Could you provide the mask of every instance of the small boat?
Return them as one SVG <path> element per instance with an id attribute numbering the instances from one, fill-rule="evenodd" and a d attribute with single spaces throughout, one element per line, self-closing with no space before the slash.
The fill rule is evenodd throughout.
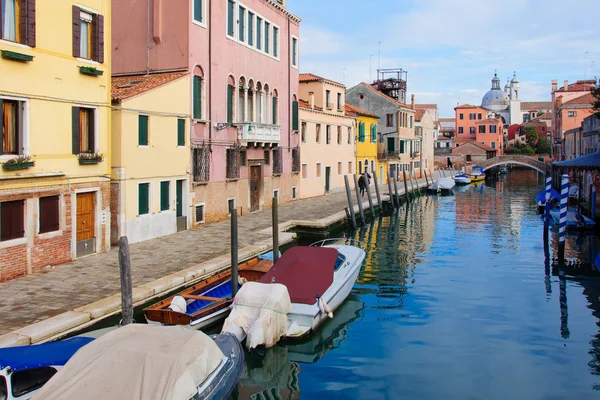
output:
<path id="1" fill-rule="evenodd" d="M 243 348 L 234 336 L 223 334 L 210 337 L 202 332 L 179 326 L 157 326 L 145 324 L 129 324 L 106 334 L 82 348 L 34 396 L 33 400 L 126 399 L 137 400 L 152 398 L 160 398 L 176 400 L 205 399 L 226 399 L 235 388 L 244 364 Z"/>
<path id="2" fill-rule="evenodd" d="M 456 185 L 469 185 L 471 182 L 471 180 L 469 176 L 465 174 L 456 174 L 453 179 Z"/>
<path id="3" fill-rule="evenodd" d="M 481 166 L 472 166 L 472 171 L 469 177 L 472 183 L 484 181 L 486 176 Z"/>
<path id="4" fill-rule="evenodd" d="M 501 166 L 499 169 L 499 173 L 502 175 L 507 174 L 508 170 L 506 166 Z"/>
<path id="5" fill-rule="evenodd" d="M 226 317 L 230 311 L 229 307 L 232 301 L 231 269 L 228 269 L 172 296 L 148 307 L 143 310 L 148 324 L 175 325 L 184 325 L 194 329 L 202 329 Z M 239 265 L 239 282 L 250 282 L 259 280 L 273 265 L 273 255 L 271 251 Z"/>
<path id="6" fill-rule="evenodd" d="M 240 341 L 247 337 L 245 346 L 252 348 L 262 345 L 270 348 L 281 338 L 302 338 L 309 334 L 328 318 L 333 318 L 333 314 L 348 296 L 356 280 L 366 253 L 359 247 L 343 244 L 324 244 L 338 239 L 328 239 L 309 246 L 297 246 L 286 251 L 269 272 L 257 282 L 249 282 L 240 289 L 234 301 L 231 314 L 224 323 L 223 332 L 232 332 Z"/>
<path id="7" fill-rule="evenodd" d="M 595 221 L 580 213 L 574 210 L 567 210 L 566 223 L 566 229 L 594 229 L 596 225 Z M 555 224 L 559 227 L 560 221 L 560 208 L 553 208 L 550 212 L 552 218 Z"/>
<path id="8" fill-rule="evenodd" d="M 536 202 L 538 207 L 538 211 L 539 213 L 543 213 L 545 208 L 546 198 L 546 193 L 545 188 L 543 191 L 539 193 L 536 197 Z M 550 202 L 551 206 L 556 202 L 560 202 L 560 194 L 553 188 L 551 188 L 550 197 Z"/>
<path id="9" fill-rule="evenodd" d="M 453 178 L 449 177 L 444 177 L 437 179 L 433 184 L 428 187 L 428 190 L 431 191 L 439 193 L 444 192 L 444 193 L 448 193 L 453 189 L 456 184 Z"/>

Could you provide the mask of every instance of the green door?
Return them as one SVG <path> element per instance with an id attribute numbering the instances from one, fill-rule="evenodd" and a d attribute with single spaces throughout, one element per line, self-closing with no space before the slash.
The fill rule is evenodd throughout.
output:
<path id="1" fill-rule="evenodd" d="M 389 154 L 393 154 L 395 151 L 395 142 L 394 138 L 387 138 L 387 146 L 388 152 Z"/>
<path id="2" fill-rule="evenodd" d="M 326 167 L 325 170 L 325 191 L 328 192 L 329 192 L 330 188 L 330 183 L 331 167 Z"/>
<path id="3" fill-rule="evenodd" d="M 183 181 L 181 180 L 177 180 L 176 183 L 176 217 L 182 217 L 183 215 Z"/>

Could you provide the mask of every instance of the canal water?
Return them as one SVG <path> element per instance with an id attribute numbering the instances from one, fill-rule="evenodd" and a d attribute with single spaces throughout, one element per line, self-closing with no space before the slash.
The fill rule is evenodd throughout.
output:
<path id="1" fill-rule="evenodd" d="M 269 350 L 248 352 L 244 371 L 233 399 L 524 399 L 577 399 L 600 398 L 600 282 L 592 260 L 600 247 L 595 236 L 569 236 L 566 249 L 567 265 L 561 269 L 552 259 L 557 241 L 553 232 L 548 252 L 544 251 L 542 222 L 536 212 L 534 197 L 542 189 L 542 178 L 531 170 L 511 170 L 509 174 L 481 185 L 458 189 L 453 196 L 423 196 L 391 216 L 380 219 L 355 235 L 367 253 L 359 278 L 349 298 L 309 340 L 301 342 L 286 341 Z"/>

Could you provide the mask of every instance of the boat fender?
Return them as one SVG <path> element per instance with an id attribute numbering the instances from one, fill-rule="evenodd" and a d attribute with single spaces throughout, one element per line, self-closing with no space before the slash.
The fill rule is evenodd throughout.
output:
<path id="1" fill-rule="evenodd" d="M 187 304 L 185 299 L 181 296 L 174 296 L 173 300 L 172 300 L 170 305 L 168 308 L 176 312 L 185 313 L 187 309 Z"/>
<path id="2" fill-rule="evenodd" d="M 238 276 L 238 283 L 241 287 L 242 286 L 249 281 L 244 277 Z"/>
<path id="3" fill-rule="evenodd" d="M 333 313 L 328 305 L 320 296 L 316 296 L 318 304 L 318 306 L 321 312 L 327 314 L 329 318 L 333 319 Z"/>

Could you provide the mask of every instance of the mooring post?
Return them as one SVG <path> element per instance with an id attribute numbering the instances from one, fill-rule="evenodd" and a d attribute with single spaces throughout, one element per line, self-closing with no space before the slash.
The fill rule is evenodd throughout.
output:
<path id="1" fill-rule="evenodd" d="M 388 169 L 387 173 L 387 177 L 388 191 L 389 197 L 392 207 L 392 208 L 396 208 L 396 203 L 394 197 L 393 191 L 392 190 L 392 186 L 391 173 L 389 169 Z"/>
<path id="2" fill-rule="evenodd" d="M 395 195 L 396 207 L 399 208 L 401 204 L 400 203 L 400 199 L 398 191 L 397 182 L 398 177 L 397 164 L 396 167 L 394 171 L 394 179 L 393 179 Z"/>
<path id="3" fill-rule="evenodd" d="M 349 213 L 351 217 L 350 219 L 351 221 L 353 231 L 355 231 L 357 227 L 352 200 L 351 191 L 349 183 L 348 176 L 346 175 L 345 174 L 344 178 L 347 197 L 348 203 Z"/>
<path id="4" fill-rule="evenodd" d="M 277 262 L 279 258 L 279 240 L 278 217 L 278 198 L 273 196 L 272 211 L 272 217 L 273 239 L 273 262 Z"/>
<path id="5" fill-rule="evenodd" d="M 403 175 L 405 191 L 405 198 L 407 202 L 410 201 L 411 198 L 408 190 L 408 186 L 407 179 L 406 170 L 403 170 Z"/>
<path id="6" fill-rule="evenodd" d="M 423 169 L 421 169 L 422 174 L 425 176 L 426 183 L 426 187 L 429 187 L 429 181 L 427 175 L 427 171 Z"/>
<path id="7" fill-rule="evenodd" d="M 559 247 L 558 254 L 559 262 L 564 259 L 566 228 L 567 207 L 568 193 L 569 181 L 569 177 L 567 174 L 563 174 L 562 177 L 561 192 L 560 211 L 559 234 Z"/>
<path id="8" fill-rule="evenodd" d="M 368 183 L 366 186 L 366 190 L 368 198 L 371 216 L 374 220 L 375 215 L 375 211 L 373 205 L 373 203 L 370 190 L 370 186 Z"/>
<path id="9" fill-rule="evenodd" d="M 411 190 L 411 195 L 413 199 L 416 199 L 415 189 L 413 183 L 413 171 L 409 171 L 409 175 L 408 173 L 409 179 Z"/>
<path id="10" fill-rule="evenodd" d="M 592 186 L 592 191 L 591 210 L 591 216 L 590 218 L 594 220 L 596 219 L 596 191 L 595 186 Z"/>
<path id="11" fill-rule="evenodd" d="M 433 184 L 435 180 L 432 170 L 430 169 L 429 171 L 432 184 Z"/>
<path id="12" fill-rule="evenodd" d="M 415 170 L 414 169 L 411 173 L 413 178 L 414 178 L 414 182 L 418 198 L 419 196 L 420 198 L 420 191 L 418 179 L 417 179 Z M 412 184 L 412 177 L 411 179 L 411 186 Z M 414 190 L 413 188 L 413 194 L 414 192 L 415 188 Z"/>
<path id="13" fill-rule="evenodd" d="M 238 236 L 237 213 L 237 209 L 231 209 L 231 257 L 232 295 L 232 299 L 237 294 L 238 288 Z"/>
<path id="14" fill-rule="evenodd" d="M 358 205 L 360 217 L 363 225 L 366 223 L 363 211 L 361 198 L 360 196 L 360 192 L 357 179 L 356 174 L 353 174 L 353 176 Z"/>
<path id="15" fill-rule="evenodd" d="M 381 206 L 382 208 L 381 201 L 380 192 L 378 184 L 378 180 L 375 172 L 373 172 L 375 187 L 376 191 L 377 203 L 381 213 Z"/>
<path id="16" fill-rule="evenodd" d="M 119 241 L 119 248 L 118 255 L 120 272 L 122 317 L 122 325 L 124 326 L 133 322 L 133 310 L 132 287 L 131 268 L 130 253 L 127 236 L 122 236 Z"/>
<path id="17" fill-rule="evenodd" d="M 551 194 L 552 180 L 551 175 L 547 173 L 546 175 L 545 202 L 545 207 L 544 214 L 545 212 L 544 221 L 544 241 L 545 245 L 548 241 L 549 237 L 550 211 L 550 200 Z"/>

